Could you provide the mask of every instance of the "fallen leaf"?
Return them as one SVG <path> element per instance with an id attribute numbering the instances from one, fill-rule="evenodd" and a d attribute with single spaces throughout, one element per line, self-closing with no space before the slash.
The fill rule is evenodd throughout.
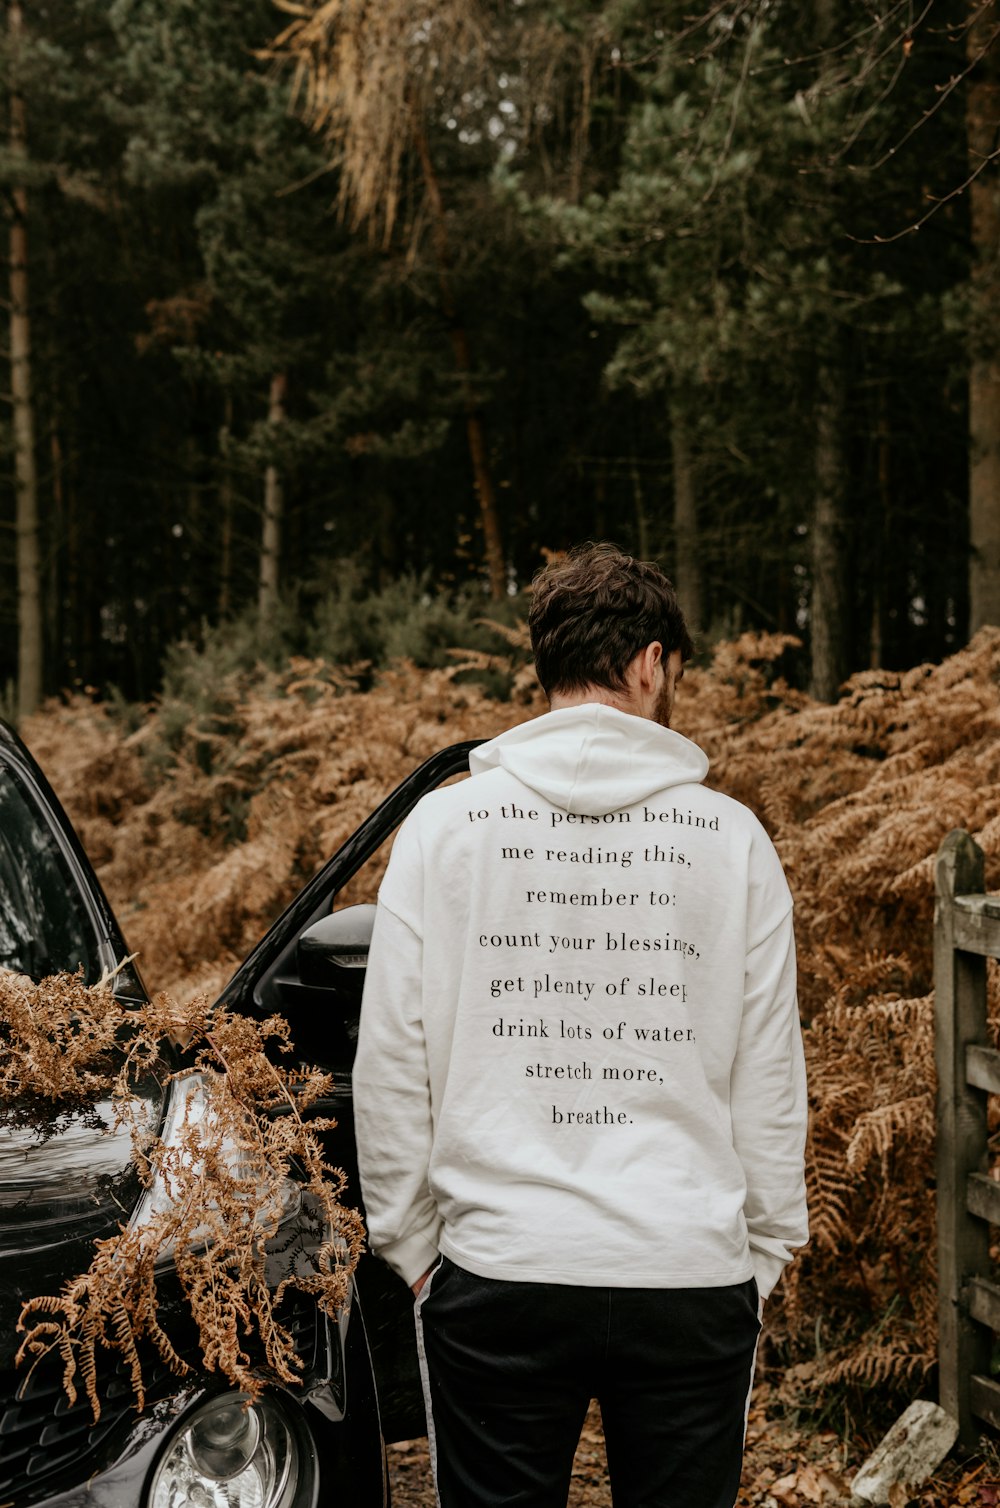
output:
<path id="1" fill-rule="evenodd" d="M 835 1478 L 820 1468 L 807 1464 L 800 1469 L 796 1476 L 796 1488 L 804 1503 L 812 1505 L 833 1504 L 840 1503 L 848 1494 L 846 1483 Z"/>
<path id="2" fill-rule="evenodd" d="M 770 1489 L 770 1496 L 784 1508 L 802 1508 L 801 1501 L 796 1490 L 797 1473 L 791 1473 L 773 1482 Z"/>

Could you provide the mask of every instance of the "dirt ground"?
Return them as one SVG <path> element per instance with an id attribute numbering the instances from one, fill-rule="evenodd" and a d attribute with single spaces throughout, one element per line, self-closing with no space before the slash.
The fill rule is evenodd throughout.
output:
<path id="1" fill-rule="evenodd" d="M 862 1463 L 863 1453 L 830 1431 L 802 1431 L 775 1401 L 771 1386 L 765 1381 L 756 1387 L 750 1410 L 742 1487 L 736 1508 L 833 1508 L 850 1503 L 850 1481 Z M 1000 1480 L 995 1452 L 986 1455 L 949 1460 L 918 1495 L 910 1497 L 901 1490 L 891 1508 L 962 1508 L 999 1508 Z M 568 1508 L 610 1508 L 611 1498 L 606 1473 L 600 1417 L 595 1405 L 587 1419 L 576 1456 Z M 393 1508 L 436 1508 L 425 1438 L 388 1447 Z"/>

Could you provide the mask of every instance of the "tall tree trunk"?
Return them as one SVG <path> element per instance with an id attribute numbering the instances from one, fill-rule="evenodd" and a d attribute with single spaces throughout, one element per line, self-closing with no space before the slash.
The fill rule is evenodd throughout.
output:
<path id="1" fill-rule="evenodd" d="M 43 677 L 43 626 L 37 477 L 34 444 L 34 415 L 32 387 L 27 228 L 28 201 L 25 187 L 16 185 L 11 192 L 9 251 L 10 353 L 16 505 L 16 545 L 18 608 L 18 718 L 32 714 L 41 701 Z M 9 147 L 13 160 L 25 159 L 27 150 L 25 100 L 14 86 L 9 103 Z M 23 31 L 21 0 L 8 0 L 8 36 L 15 69 Z"/>
<path id="2" fill-rule="evenodd" d="M 599 540 L 605 539 L 606 529 L 605 521 L 607 494 L 606 469 L 603 463 L 598 462 L 593 474 L 593 499 L 594 539 Z"/>
<path id="3" fill-rule="evenodd" d="M 648 521 L 645 506 L 645 501 L 640 470 L 636 456 L 633 451 L 630 465 L 634 504 L 637 552 L 640 558 L 644 560 L 649 557 Z"/>
<path id="4" fill-rule="evenodd" d="M 61 558 L 65 533 L 65 510 L 62 445 L 54 412 L 50 430 L 49 445 L 52 470 L 52 510 L 50 528 L 51 545 L 49 555 L 47 583 L 47 641 L 50 667 L 55 670 L 61 681 L 61 652 L 62 600 Z"/>
<path id="5" fill-rule="evenodd" d="M 398 528 L 396 521 L 394 501 L 391 494 L 382 487 L 375 487 L 370 493 L 372 514 L 371 537 L 375 544 L 379 563 L 378 583 L 381 590 L 389 586 L 397 573 L 396 566 Z"/>
<path id="6" fill-rule="evenodd" d="M 65 654 L 66 632 L 65 554 L 66 550 L 65 462 L 63 436 L 64 415 L 58 355 L 60 327 L 56 289 L 58 285 L 55 248 L 50 244 L 47 249 L 44 275 L 48 294 L 46 323 L 49 331 L 46 349 L 49 395 L 48 451 L 51 470 L 48 530 L 48 551 L 44 551 L 45 607 L 45 635 L 43 653 L 44 676 L 52 683 L 61 686 L 66 680 Z"/>
<path id="7" fill-rule="evenodd" d="M 278 604 L 280 551 L 284 501 L 282 484 L 278 467 L 273 463 L 266 468 L 264 492 L 264 512 L 260 559 L 258 603 L 259 618 L 262 624 L 272 617 Z M 270 384 L 268 418 L 274 430 L 284 421 L 287 386 L 287 373 L 274 373 Z"/>
<path id="8" fill-rule="evenodd" d="M 819 389 L 816 416 L 816 485 L 812 533 L 812 588 L 810 612 L 811 638 L 811 688 L 814 698 L 828 702 L 834 701 L 847 669 L 846 521 L 844 514 L 844 474 L 843 435 L 844 407 L 843 370 L 839 364 L 823 363 L 818 374 Z"/>
<path id="9" fill-rule="evenodd" d="M 970 186 L 970 214 L 974 258 L 969 387 L 970 458 L 969 493 L 970 565 L 970 633 L 987 624 L 1000 624 L 1000 338 L 997 333 L 997 311 L 1000 304 L 1000 175 L 995 161 L 982 171 Z M 1000 124 L 1000 47 L 989 42 L 997 20 L 995 8 L 973 0 L 968 38 L 969 61 L 976 59 L 967 96 L 967 136 L 971 171 L 979 169 L 985 157 L 997 149 Z"/>
<path id="10" fill-rule="evenodd" d="M 219 479 L 220 549 L 218 611 L 220 619 L 228 617 L 231 605 L 233 523 L 233 483 L 232 468 L 229 461 L 228 446 L 233 424 L 233 403 L 231 394 L 227 393 L 224 406 L 224 422 L 219 434 Z"/>
<path id="11" fill-rule="evenodd" d="M 66 647 L 64 651 L 63 672 L 71 685 L 80 674 L 80 646 L 82 633 L 83 611 L 81 587 L 80 524 L 77 495 L 72 465 L 70 465 L 65 487 L 66 507 L 65 630 Z"/>
<path id="12" fill-rule="evenodd" d="M 676 571 L 676 589 L 680 605 L 691 632 L 701 629 L 703 611 L 695 473 L 688 434 L 687 421 L 676 403 L 670 406 L 674 503 L 674 528 Z"/>
<path id="13" fill-rule="evenodd" d="M 887 384 L 884 380 L 879 383 L 878 395 L 877 468 L 879 514 L 876 524 L 872 578 L 873 584 L 869 652 L 870 665 L 874 670 L 885 665 L 885 623 L 892 506 L 891 483 L 891 435 Z"/>
<path id="14" fill-rule="evenodd" d="M 845 396 L 844 375 L 846 366 L 844 342 L 835 330 L 828 349 L 817 357 L 814 497 L 810 535 L 811 553 L 810 638 L 812 695 L 822 701 L 833 702 L 847 671 L 847 626 L 845 482 L 844 425 Z M 836 72 L 838 54 L 831 48 L 843 18 L 843 0 L 813 0 L 812 40 L 820 54 L 821 87 L 830 84 L 830 72 Z M 829 231 L 835 205 L 835 186 L 829 179 L 824 187 L 828 202 L 821 214 Z"/>
<path id="15" fill-rule="evenodd" d="M 468 445 L 483 532 L 490 594 L 495 601 L 506 595 L 506 572 L 499 525 L 496 494 L 489 462 L 483 420 L 472 381 L 474 370 L 467 330 L 458 312 L 452 284 L 452 261 L 443 201 L 425 133 L 419 123 L 414 124 L 414 138 L 420 160 L 431 217 L 443 313 L 448 325 L 456 366 L 460 377 Z"/>

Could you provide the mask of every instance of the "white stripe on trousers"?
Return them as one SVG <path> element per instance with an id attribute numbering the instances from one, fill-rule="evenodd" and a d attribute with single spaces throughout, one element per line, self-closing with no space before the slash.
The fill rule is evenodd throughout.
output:
<path id="1" fill-rule="evenodd" d="M 440 1256 L 437 1262 L 430 1272 L 416 1297 L 414 1305 L 414 1315 L 419 1369 L 424 1399 L 430 1459 L 435 1492 L 435 1500 L 440 1508 L 440 1498 L 437 1486 L 437 1444 L 433 1416 L 429 1373 L 421 1317 L 421 1308 L 430 1291 L 434 1278 L 442 1265 Z"/>

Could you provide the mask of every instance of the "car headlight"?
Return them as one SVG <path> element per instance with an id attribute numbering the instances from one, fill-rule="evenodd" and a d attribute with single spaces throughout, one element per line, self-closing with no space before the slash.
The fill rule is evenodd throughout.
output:
<path id="1" fill-rule="evenodd" d="M 175 1077 L 171 1082 L 161 1139 L 168 1147 L 180 1146 L 184 1131 L 193 1127 L 202 1141 L 213 1136 L 215 1113 L 210 1082 L 198 1071 Z M 132 1229 L 149 1226 L 155 1216 L 172 1208 L 178 1195 L 170 1179 L 161 1169 L 155 1169 L 151 1187 L 145 1190 L 129 1221 Z M 301 1207 L 301 1187 L 294 1179 L 286 1178 L 282 1183 L 278 1216 L 279 1227 L 297 1215 Z M 256 1186 L 248 1180 L 247 1191 L 247 1220 L 259 1225 L 272 1211 L 263 1206 Z M 245 1157 L 232 1139 L 224 1138 L 223 1151 L 234 1174 L 239 1178 L 246 1164 Z M 158 1247 L 155 1262 L 159 1267 L 173 1259 L 174 1241 L 164 1240 Z M 192 1232 L 192 1242 L 207 1238 L 210 1229 L 207 1225 Z"/>
<path id="2" fill-rule="evenodd" d="M 311 1500 L 307 1477 L 312 1470 L 280 1408 L 267 1395 L 250 1404 L 245 1393 L 228 1393 L 210 1398 L 188 1417 L 161 1459 L 150 1488 L 147 1508 L 290 1508 L 293 1503 Z"/>

